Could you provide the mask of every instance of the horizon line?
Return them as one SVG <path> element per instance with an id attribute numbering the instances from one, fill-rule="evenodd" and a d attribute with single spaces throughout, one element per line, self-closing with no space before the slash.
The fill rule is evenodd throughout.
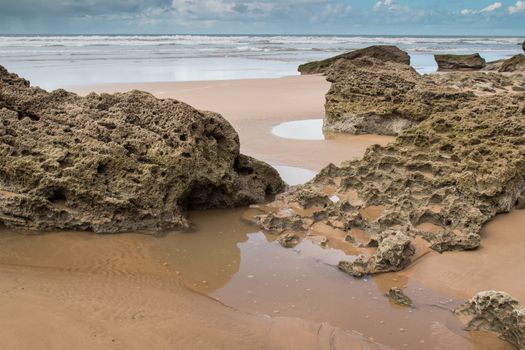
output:
<path id="1" fill-rule="evenodd" d="M 322 37 L 326 36 L 371 37 L 448 37 L 452 38 L 465 37 L 502 38 L 503 37 L 525 37 L 525 34 L 521 35 L 515 34 L 517 35 L 484 35 L 480 34 L 446 35 L 429 34 L 425 35 L 403 34 L 343 34 L 339 33 L 335 34 L 317 33 L 303 33 L 299 34 L 281 33 L 226 33 L 216 34 L 194 33 L 0 33 L 0 36 L 176 36 L 180 35 L 195 36 L 317 36 Z"/>

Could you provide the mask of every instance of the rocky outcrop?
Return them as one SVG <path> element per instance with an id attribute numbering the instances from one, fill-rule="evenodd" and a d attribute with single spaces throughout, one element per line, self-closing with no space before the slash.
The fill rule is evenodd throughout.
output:
<path id="1" fill-rule="evenodd" d="M 395 46 L 381 45 L 364 48 L 319 61 L 316 61 L 303 64 L 298 67 L 298 71 L 302 74 L 325 74 L 334 63 L 342 61 L 353 61 L 353 60 L 365 57 L 377 59 L 382 62 L 393 62 L 405 65 L 410 65 L 410 56 L 405 52 Z"/>
<path id="2" fill-rule="evenodd" d="M 522 48 L 524 52 L 525 50 L 525 40 L 522 44 Z"/>
<path id="3" fill-rule="evenodd" d="M 362 277 L 365 275 L 386 272 L 399 271 L 409 265 L 411 256 L 414 255 L 415 251 L 411 244 L 411 240 L 403 233 L 394 231 L 386 231 L 381 233 L 381 237 L 378 241 L 377 249 L 374 254 L 370 256 L 360 255 L 353 262 L 345 261 L 341 261 L 338 265 L 339 269 L 355 277 Z"/>
<path id="4" fill-rule="evenodd" d="M 483 70 L 486 71 L 496 71 L 504 73 L 525 73 L 525 55 L 520 54 L 512 57 L 508 59 L 496 60 L 498 61 L 489 62 Z"/>
<path id="5" fill-rule="evenodd" d="M 516 55 L 511 58 L 502 62 L 502 63 L 499 69 L 500 72 L 521 72 L 525 73 L 525 55 Z"/>
<path id="6" fill-rule="evenodd" d="M 438 64 L 438 71 L 474 71 L 483 69 L 486 65 L 486 61 L 478 53 L 470 55 L 436 55 L 434 56 L 437 64 Z"/>
<path id="7" fill-rule="evenodd" d="M 383 104 L 385 111 L 397 101 L 399 115 L 415 115 L 413 107 L 424 111 L 411 128 L 404 130 L 394 142 L 384 147 L 374 145 L 368 149 L 363 159 L 347 162 L 339 166 L 329 165 L 311 182 L 291 189 L 263 208 L 254 221 L 266 230 L 282 232 L 286 230 L 306 232 L 305 237 L 315 236 L 320 226 L 328 227 L 340 233 L 331 236 L 352 237 L 339 243 L 348 244 L 362 256 L 353 261 L 343 261 L 339 267 L 353 276 L 399 270 L 408 265 L 414 247 L 439 251 L 476 249 L 479 245 L 481 227 L 498 213 L 507 212 L 524 202 L 525 194 L 525 79 L 522 75 L 504 75 L 496 73 L 451 73 L 429 77 L 420 77 L 407 66 L 402 72 L 397 64 L 382 63 L 385 71 L 397 69 L 405 74 L 395 81 L 395 75 L 379 75 L 374 79 L 363 79 L 355 86 L 349 77 L 373 77 L 377 69 L 364 70 L 362 67 L 373 67 L 380 64 L 370 59 L 363 59 L 361 67 L 352 62 L 352 69 L 340 69 L 343 86 L 332 88 L 331 92 L 337 91 L 340 105 L 345 104 L 347 110 L 360 104 L 372 110 Z M 420 96 L 419 105 L 406 103 L 407 96 Z M 433 86 L 422 92 L 413 91 L 413 86 Z M 337 86 L 339 81 L 335 75 L 329 75 Z"/>
<path id="8" fill-rule="evenodd" d="M 525 349 L 525 307 L 505 292 L 491 291 L 485 291 L 479 293 L 459 308 L 455 310 L 455 314 L 469 316 L 467 330 L 486 331 L 490 331 L 498 333 L 501 338 L 513 344 L 519 349 Z"/>
<path id="9" fill-rule="evenodd" d="M 260 202 L 282 190 L 284 186 L 277 172 L 266 164 L 239 153 L 239 138 L 232 126 L 218 114 L 199 111 L 184 103 L 170 99 L 160 100 L 145 92 L 135 91 L 126 93 L 79 96 L 63 90 L 48 92 L 32 86 L 26 81 L 0 67 L 0 223 L 10 227 L 44 230 L 53 229 L 75 229 L 99 232 L 116 232 L 134 230 L 158 230 L 188 227 L 184 212 L 188 209 L 225 208 Z"/>
<path id="10" fill-rule="evenodd" d="M 395 62 L 385 62 L 372 58 L 365 57 L 350 61 L 340 61 L 331 66 L 326 78 L 333 84 L 326 96 L 324 130 L 330 132 L 339 132 L 355 134 L 370 134 L 397 135 L 404 130 L 419 123 L 433 113 L 447 111 L 453 111 L 459 108 L 461 104 L 470 101 L 474 97 L 471 93 L 463 91 L 452 86 L 445 86 L 434 82 L 432 77 L 422 76 L 408 65 Z"/>

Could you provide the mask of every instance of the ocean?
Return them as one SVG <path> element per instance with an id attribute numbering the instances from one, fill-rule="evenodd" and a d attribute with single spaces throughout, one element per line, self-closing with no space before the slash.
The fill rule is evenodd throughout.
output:
<path id="1" fill-rule="evenodd" d="M 396 45 L 410 53 L 413 65 L 420 73 L 432 73 L 437 68 L 433 58 L 434 53 L 466 54 L 478 52 L 489 61 L 507 57 L 522 52 L 521 45 L 523 38 L 515 37 L 434 37 L 398 36 L 358 36 L 220 35 L 92 35 L 21 36 L 0 36 L 0 64 L 45 89 L 91 84 L 129 82 L 152 82 L 263 78 L 269 78 L 296 75 L 298 65 L 309 61 L 323 59 L 348 51 L 372 45 L 385 44 Z"/>

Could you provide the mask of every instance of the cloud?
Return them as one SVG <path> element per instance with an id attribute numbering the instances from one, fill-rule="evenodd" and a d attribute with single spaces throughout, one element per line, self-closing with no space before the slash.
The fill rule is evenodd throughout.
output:
<path id="1" fill-rule="evenodd" d="M 403 5 L 399 4 L 396 0 L 379 0 L 381 1 L 377 1 L 373 7 L 374 12 L 375 11 L 379 11 L 384 10 L 391 12 L 396 12 L 405 11 L 409 10 L 408 6 Z"/>
<path id="2" fill-rule="evenodd" d="M 496 2 L 486 7 L 479 11 L 482 13 L 488 12 L 492 12 L 502 7 L 502 3 L 500 2 Z"/>
<path id="3" fill-rule="evenodd" d="M 441 34 L 446 32 L 479 33 L 501 33 L 505 32 L 519 33 L 522 16 L 512 14 L 525 13 L 525 0 L 455 0 L 442 5 L 440 0 L 417 1 L 413 0 L 110 0 L 0 0 L 0 33 L 8 34 L 25 33 L 127 33 L 147 32 L 151 33 L 184 32 L 241 33 L 249 32 L 296 33 L 403 34 Z M 479 25 L 477 16 L 484 16 L 483 26 Z"/>
<path id="4" fill-rule="evenodd" d="M 514 14 L 518 13 L 525 12 L 525 1 L 519 0 L 518 0 L 514 6 L 512 6 L 508 7 L 508 11 L 510 14 Z"/>
<path id="5" fill-rule="evenodd" d="M 504 5 L 500 2 L 493 2 L 495 3 L 489 5 L 486 7 L 479 10 L 468 9 L 464 9 L 460 11 L 460 14 L 464 16 L 474 15 L 479 14 L 489 14 L 494 12 L 501 8 Z"/>

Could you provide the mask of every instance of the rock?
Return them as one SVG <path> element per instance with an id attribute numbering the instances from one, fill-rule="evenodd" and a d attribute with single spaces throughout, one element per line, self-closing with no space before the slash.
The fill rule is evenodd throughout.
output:
<path id="1" fill-rule="evenodd" d="M 377 45 L 342 54 L 334 57 L 319 61 L 310 62 L 299 66 L 298 71 L 302 74 L 315 74 L 326 73 L 331 66 L 333 64 L 338 61 L 350 61 L 364 57 L 373 58 L 383 62 L 393 62 L 405 65 L 410 65 L 410 56 L 405 52 L 395 46 Z"/>
<path id="2" fill-rule="evenodd" d="M 480 70 L 486 66 L 486 61 L 478 53 L 470 55 L 434 55 L 435 59 L 438 65 L 438 71 L 473 71 Z"/>
<path id="3" fill-rule="evenodd" d="M 411 299 L 403 293 L 403 292 L 400 288 L 396 287 L 391 287 L 393 288 L 390 288 L 388 293 L 386 296 L 395 303 L 401 306 L 412 307 L 413 307 L 413 303 Z"/>
<path id="4" fill-rule="evenodd" d="M 525 307 L 505 292 L 491 291 L 484 291 L 479 293 L 457 309 L 454 312 L 459 315 L 466 315 L 471 317 L 467 325 L 467 330 L 486 331 L 490 331 L 498 333 L 501 338 L 513 344 L 519 349 L 525 349 Z"/>
<path id="5" fill-rule="evenodd" d="M 362 79 L 354 86 L 350 77 L 373 76 L 374 69 L 368 69 L 363 60 L 360 65 L 348 62 L 354 69 L 337 69 L 337 63 L 332 68 L 334 81 L 331 92 L 350 110 L 359 100 L 364 107 L 368 103 L 371 110 L 384 101 L 385 111 L 394 106 L 391 101 L 405 101 L 406 96 L 417 96 L 423 113 L 411 127 L 401 132 L 395 142 L 383 147 L 376 145 L 369 148 L 362 159 L 345 162 L 339 167 L 332 164 L 326 167 L 311 182 L 295 187 L 281 195 L 260 214 L 257 220 L 263 222 L 277 221 L 283 212 L 294 219 L 279 226 L 280 230 L 290 229 L 288 223 L 309 233 L 314 225 L 329 225 L 336 231 L 333 236 L 345 237 L 355 229 L 362 233 L 359 240 L 341 242 L 366 255 L 353 262 L 342 262 L 339 267 L 353 275 L 401 269 L 409 263 L 410 249 L 396 250 L 398 260 L 384 259 L 385 231 L 399 232 L 404 241 L 422 238 L 436 251 L 465 250 L 476 249 L 480 243 L 479 233 L 483 225 L 499 213 L 508 212 L 516 206 L 523 206 L 525 191 L 525 94 L 519 88 L 525 86 L 525 76 L 518 74 L 504 74 L 489 72 L 459 72 L 422 76 L 405 71 L 396 84 L 395 75 L 385 75 L 388 67 L 399 71 L 399 65 L 366 59 L 370 66 L 382 70 L 376 79 Z M 409 102 L 399 104 L 398 113 L 404 108 L 411 111 Z M 412 86 L 428 86 L 427 90 L 413 91 Z M 334 193 L 341 199 L 336 203 L 328 200 Z M 377 252 L 368 251 L 376 246 Z"/>
<path id="6" fill-rule="evenodd" d="M 300 243 L 301 239 L 299 236 L 293 233 L 283 233 L 278 239 L 279 244 L 285 248 L 294 248 L 296 245 Z"/>
<path id="7" fill-rule="evenodd" d="M 524 72 L 525 74 L 525 55 L 516 55 L 511 58 L 502 62 L 500 69 L 499 67 L 499 72 Z"/>
<path id="8" fill-rule="evenodd" d="M 525 40 L 522 44 L 522 48 L 524 52 L 525 50 Z"/>
<path id="9" fill-rule="evenodd" d="M 342 261 L 338 264 L 339 269 L 355 277 L 361 277 L 368 274 L 373 274 L 396 271 L 400 271 L 410 263 L 410 257 L 416 252 L 411 244 L 411 240 L 403 233 L 394 231 L 387 231 L 383 233 L 375 254 L 369 257 L 359 256 L 354 262 Z"/>
<path id="10" fill-rule="evenodd" d="M 89 230 L 97 232 L 117 232 L 135 230 L 156 230 L 184 228 L 188 226 L 185 216 L 186 209 L 226 208 L 260 202 L 284 189 L 284 184 L 275 170 L 264 163 L 239 153 L 239 139 L 237 133 L 226 120 L 216 113 L 199 111 L 184 103 L 170 99 L 158 99 L 147 93 L 138 91 L 125 93 L 79 96 L 63 90 L 50 92 L 30 86 L 29 82 L 0 68 L 0 223 L 7 226 L 41 230 L 62 229 Z"/>
<path id="11" fill-rule="evenodd" d="M 327 74 L 327 80 L 333 83 L 326 97 L 324 125 L 323 130 L 329 132 L 340 132 L 354 134 L 370 134 L 397 135 L 404 130 L 417 124 L 435 112 L 452 111 L 459 108 L 461 104 L 470 100 L 474 97 L 472 93 L 455 88 L 436 84 L 431 77 L 421 76 L 411 66 L 394 62 L 385 62 L 372 58 L 364 57 L 350 61 L 339 61 L 332 65 Z"/>
<path id="12" fill-rule="evenodd" d="M 507 73 L 525 73 L 525 55 L 519 54 L 507 59 L 503 59 L 487 63 L 487 66 L 482 71 L 487 71 Z"/>

